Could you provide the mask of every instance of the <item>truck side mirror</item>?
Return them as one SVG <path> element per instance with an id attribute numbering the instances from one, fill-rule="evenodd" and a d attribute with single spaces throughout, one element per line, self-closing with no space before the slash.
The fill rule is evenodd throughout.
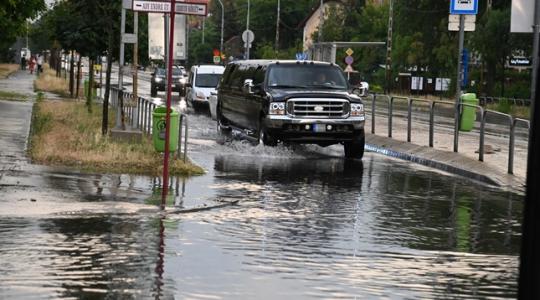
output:
<path id="1" fill-rule="evenodd" d="M 253 84 L 253 80 L 251 79 L 246 79 L 244 82 L 243 89 L 245 93 L 249 94 L 253 94 L 253 89 L 254 85 Z"/>

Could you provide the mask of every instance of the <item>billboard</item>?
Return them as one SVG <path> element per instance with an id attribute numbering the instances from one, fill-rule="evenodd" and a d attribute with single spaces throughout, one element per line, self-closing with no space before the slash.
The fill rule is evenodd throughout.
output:
<path id="1" fill-rule="evenodd" d="M 533 31 L 534 16 L 535 6 L 534 0 L 512 0 L 511 15 L 511 28 L 510 32 L 521 33 L 532 33 Z"/>
<path id="2" fill-rule="evenodd" d="M 165 52 L 165 47 L 164 42 L 165 38 L 164 15 L 159 13 L 148 13 L 148 48 L 149 58 L 152 60 L 164 60 Z M 176 60 L 183 60 L 187 59 L 186 36 L 186 15 L 176 15 L 175 21 L 173 59 Z"/>

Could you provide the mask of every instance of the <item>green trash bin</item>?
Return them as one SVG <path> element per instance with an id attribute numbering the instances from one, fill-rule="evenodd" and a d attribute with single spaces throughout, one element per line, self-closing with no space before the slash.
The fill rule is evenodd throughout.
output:
<path id="1" fill-rule="evenodd" d="M 159 106 L 152 112 L 153 120 L 152 133 L 152 137 L 155 149 L 159 152 L 165 152 L 165 143 L 166 121 L 166 115 L 167 109 L 163 106 Z M 170 109 L 170 126 L 169 139 L 170 143 L 169 148 L 169 152 L 175 152 L 178 146 L 179 132 L 179 113 Z"/>
<path id="2" fill-rule="evenodd" d="M 460 122 L 460 131 L 471 131 L 474 126 L 474 123 L 476 119 L 476 108 L 469 106 L 462 106 Z M 474 105 L 478 105 L 479 100 L 476 97 L 476 93 L 466 93 L 461 96 L 461 102 L 465 104 Z"/>

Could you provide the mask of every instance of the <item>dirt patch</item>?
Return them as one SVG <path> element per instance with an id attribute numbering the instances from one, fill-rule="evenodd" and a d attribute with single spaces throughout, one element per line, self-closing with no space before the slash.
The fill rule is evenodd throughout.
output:
<path id="1" fill-rule="evenodd" d="M 163 159 L 162 155 L 156 152 L 150 139 L 144 137 L 142 143 L 130 142 L 119 142 L 111 140 L 108 136 L 101 136 L 101 129 L 102 107 L 94 104 L 93 113 L 89 114 L 84 103 L 71 100 L 62 101 L 58 100 L 54 101 L 36 101 L 32 123 L 32 129 L 30 155 L 35 162 L 48 165 L 76 167 L 78 169 L 95 172 L 112 173 L 130 173 L 160 176 L 162 171 Z M 180 160 L 171 160 L 170 167 L 170 175 L 197 175 L 205 173 L 201 168 L 190 163 L 185 164 Z M 109 121 L 113 123 L 114 116 L 112 112 Z"/>

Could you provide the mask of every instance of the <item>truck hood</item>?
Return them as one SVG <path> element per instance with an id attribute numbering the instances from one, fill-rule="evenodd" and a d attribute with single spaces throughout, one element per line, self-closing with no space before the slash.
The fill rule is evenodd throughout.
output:
<path id="1" fill-rule="evenodd" d="M 352 102 L 361 102 L 361 98 L 355 95 L 343 90 L 326 90 L 328 89 L 320 90 L 311 90 L 307 91 L 304 89 L 271 89 L 267 92 L 273 97 L 273 101 L 285 101 L 291 98 L 300 98 L 298 97 L 307 98 L 320 98 L 322 97 L 346 99 Z"/>

